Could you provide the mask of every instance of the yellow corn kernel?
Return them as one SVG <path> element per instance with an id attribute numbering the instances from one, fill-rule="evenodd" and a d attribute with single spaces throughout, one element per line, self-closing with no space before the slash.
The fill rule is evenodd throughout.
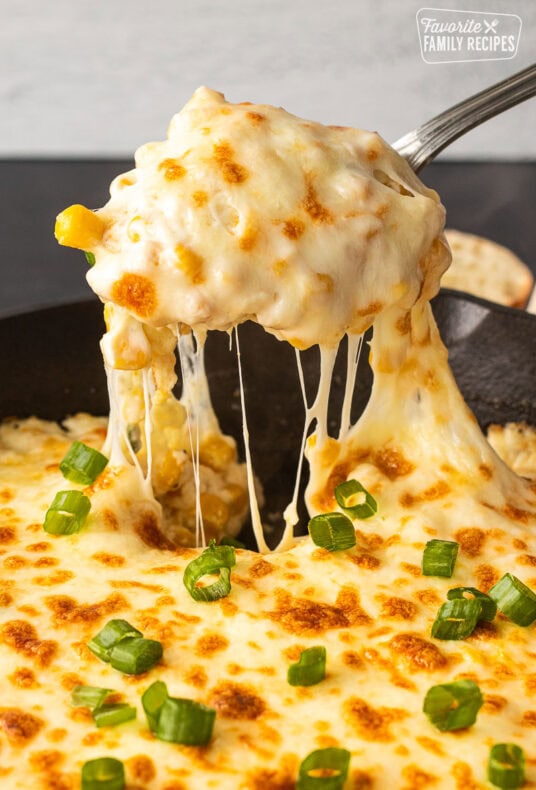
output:
<path id="1" fill-rule="evenodd" d="M 101 241 L 106 225 L 102 218 L 94 212 L 81 205 L 76 204 L 67 208 L 56 217 L 55 236 L 60 245 L 72 247 L 86 251 L 90 251 Z"/>
<path id="2" fill-rule="evenodd" d="M 203 283 L 205 279 L 203 275 L 203 258 L 192 250 L 179 243 L 175 249 L 177 267 L 182 271 L 192 284 L 199 284 Z"/>
<path id="3" fill-rule="evenodd" d="M 200 498 L 201 509 L 203 517 L 203 524 L 207 533 L 210 533 L 210 536 L 217 536 L 223 530 L 227 523 L 229 518 L 229 508 L 225 502 L 215 494 L 207 493 L 201 493 Z"/>
<path id="4" fill-rule="evenodd" d="M 216 471 L 221 471 L 225 469 L 232 463 L 236 461 L 236 450 L 233 444 L 229 441 L 218 435 L 211 435 L 201 443 L 200 448 L 199 456 L 201 464 L 207 466 Z"/>
<path id="5" fill-rule="evenodd" d="M 230 483 L 225 487 L 224 491 L 229 509 L 231 514 L 235 515 L 242 512 L 247 507 L 248 501 L 248 492 L 246 488 L 234 483 Z"/>

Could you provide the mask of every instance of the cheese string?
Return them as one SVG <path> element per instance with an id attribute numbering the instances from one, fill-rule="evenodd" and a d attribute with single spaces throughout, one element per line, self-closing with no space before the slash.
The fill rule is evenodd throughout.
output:
<path id="1" fill-rule="evenodd" d="M 338 439 L 340 441 L 345 438 L 352 426 L 351 419 L 351 409 L 361 351 L 363 346 L 363 334 L 351 334 L 347 336 L 347 366 L 344 398 L 341 413 L 341 419 Z"/>
<path id="2" fill-rule="evenodd" d="M 182 377 L 182 394 L 181 399 L 186 410 L 195 492 L 196 520 L 196 547 L 205 547 L 206 543 L 200 497 L 199 434 L 200 436 L 199 415 L 200 409 L 195 409 L 195 385 L 199 377 L 200 370 L 199 353 L 203 356 L 204 344 L 194 346 L 194 340 L 193 333 L 181 334 L 179 326 L 177 324 L 177 345 Z M 194 422 L 195 436 L 195 444 L 192 427 L 192 417 Z"/>

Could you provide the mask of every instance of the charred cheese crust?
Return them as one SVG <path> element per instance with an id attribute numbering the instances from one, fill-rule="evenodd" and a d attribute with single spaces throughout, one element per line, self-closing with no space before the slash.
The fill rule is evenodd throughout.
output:
<path id="1" fill-rule="evenodd" d="M 431 624 L 449 588 L 470 584 L 485 590 L 505 572 L 511 572 L 536 589 L 535 512 L 506 510 L 500 502 L 489 499 L 480 509 L 464 497 L 461 481 L 439 492 L 439 478 L 430 473 L 419 492 L 403 481 L 408 461 L 394 451 L 374 460 L 386 483 L 377 491 L 379 514 L 358 526 L 356 548 L 332 555 L 302 539 L 289 550 L 266 558 L 239 549 L 229 597 L 214 603 L 195 603 L 182 585 L 182 569 L 198 553 L 194 548 L 169 551 L 147 547 L 135 526 L 151 527 L 150 512 L 129 513 L 119 481 L 109 477 L 106 491 L 90 492 L 94 505 L 86 528 L 79 535 L 55 538 L 43 532 L 41 522 L 52 495 L 64 483 L 56 467 L 71 438 L 102 442 L 104 421 L 84 416 L 74 420 L 68 440 L 55 425 L 41 421 L 7 424 L 0 430 L 1 498 L 0 662 L 2 667 L 0 719 L 0 768 L 3 786 L 11 788 L 78 788 L 82 762 L 104 754 L 124 760 L 128 783 L 151 790 L 208 788 L 270 790 L 293 787 L 300 761 L 313 749 L 337 744 L 352 751 L 351 787 L 485 788 L 485 767 L 491 742 L 516 741 L 527 752 L 527 784 L 536 781 L 536 673 L 534 669 L 534 627 L 523 629 L 500 617 L 461 642 L 440 642 L 430 636 Z M 213 738 L 208 748 L 182 747 L 158 741 L 148 732 L 139 695 L 157 678 L 166 681 L 171 693 L 207 703 L 218 710 Z M 86 647 L 87 642 L 110 617 L 122 617 L 164 646 L 164 661 L 144 676 L 128 677 L 103 664 Z M 430 685 L 463 678 L 476 679 L 485 695 L 485 705 L 472 728 L 454 733 L 439 733 L 421 712 L 424 696 Z M 70 707 L 70 689 L 78 683 L 112 688 L 138 710 L 137 720 L 117 727 L 98 730 L 85 710 Z M 447 534 L 461 544 L 453 579 L 422 577 L 419 566 L 425 541 Z M 299 689 L 287 685 L 286 670 L 303 648 L 317 644 L 327 648 L 327 678 L 317 686 Z M 393 507 L 390 486 L 409 495 L 403 509 Z"/>

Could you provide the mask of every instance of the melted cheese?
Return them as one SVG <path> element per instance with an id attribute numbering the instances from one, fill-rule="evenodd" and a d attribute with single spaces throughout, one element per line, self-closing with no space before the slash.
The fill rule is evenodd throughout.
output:
<path id="1" fill-rule="evenodd" d="M 81 415 L 70 419 L 67 434 L 52 424 L 36 420 L 6 423 L 0 430 L 1 498 L 0 660 L 2 667 L 0 719 L 0 774 L 5 788 L 77 788 L 83 761 L 108 754 L 125 762 L 128 784 L 150 790 L 196 790 L 200 788 L 274 790 L 293 787 L 300 761 L 313 749 L 339 744 L 352 753 L 349 787 L 438 788 L 484 788 L 489 744 L 503 740 L 519 743 L 527 755 L 527 787 L 535 781 L 536 673 L 534 669 L 534 627 L 522 629 L 503 618 L 478 627 L 470 639 L 444 643 L 430 637 L 431 623 L 449 588 L 472 583 L 484 590 L 507 570 L 534 587 L 534 513 L 503 515 L 498 499 L 484 513 L 474 504 L 461 520 L 457 498 L 463 486 L 441 500 L 418 498 L 401 512 L 386 484 L 378 493 L 379 514 L 358 527 L 356 548 L 331 555 L 306 540 L 295 540 L 289 550 L 263 558 L 254 552 L 238 551 L 230 596 L 215 603 L 194 602 L 182 584 L 183 567 L 198 554 L 195 549 L 158 550 L 143 543 L 153 524 L 151 509 L 130 499 L 120 471 L 89 490 L 93 505 L 87 526 L 79 535 L 56 537 L 44 534 L 41 523 L 52 495 L 66 484 L 56 466 L 74 438 L 99 446 L 105 435 L 105 421 Z M 141 694 L 155 679 L 165 680 L 171 693 L 207 703 L 218 710 L 213 737 L 207 748 L 182 747 L 156 740 L 149 732 L 140 703 Z M 145 675 L 128 678 L 97 659 L 85 645 L 110 617 L 124 617 L 146 635 L 164 643 L 164 661 Z M 474 727 L 454 733 L 439 733 L 421 712 L 424 695 L 433 684 L 469 677 L 478 682 L 486 700 Z M 97 730 L 88 711 L 70 706 L 71 688 L 78 683 L 112 688 L 139 711 L 135 722 Z M 419 567 L 425 540 L 446 534 L 460 542 L 460 555 L 452 579 L 422 577 Z M 304 648 L 319 644 L 327 648 L 327 677 L 319 685 L 301 689 L 287 685 L 286 670 Z M 436 477 L 423 471 L 421 483 L 431 483 Z"/>

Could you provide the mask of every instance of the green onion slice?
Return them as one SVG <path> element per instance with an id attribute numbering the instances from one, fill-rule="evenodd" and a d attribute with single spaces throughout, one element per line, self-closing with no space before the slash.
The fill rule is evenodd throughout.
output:
<path id="1" fill-rule="evenodd" d="M 531 625 L 536 619 L 536 594 L 520 580 L 510 573 L 506 573 L 489 591 L 489 595 L 496 603 L 499 610 L 517 625 L 525 627 Z"/>
<path id="2" fill-rule="evenodd" d="M 76 440 L 69 449 L 60 464 L 60 470 L 65 478 L 73 482 L 83 485 L 91 485 L 102 472 L 108 463 L 108 459 L 100 452 Z"/>
<path id="3" fill-rule="evenodd" d="M 123 763 L 119 760 L 109 757 L 102 757 L 85 762 L 82 768 L 81 781 L 81 790 L 122 790 L 125 786 L 125 773 Z"/>
<path id="4" fill-rule="evenodd" d="M 151 732 L 158 738 L 162 740 L 187 745 L 205 745 L 210 741 L 216 714 L 214 709 L 188 699 L 170 697 L 165 683 L 161 681 L 156 681 L 142 694 L 142 703 Z"/>
<path id="5" fill-rule="evenodd" d="M 94 266 L 96 261 L 95 255 L 91 252 L 85 251 L 84 254 L 89 265 L 90 266 Z"/>
<path id="6" fill-rule="evenodd" d="M 337 502 L 342 509 L 350 516 L 361 520 L 368 519 L 376 513 L 378 508 L 377 503 L 373 496 L 355 479 L 351 479 L 336 486 L 334 493 Z"/>
<path id="7" fill-rule="evenodd" d="M 484 593 L 473 587 L 458 587 L 448 591 L 446 599 L 451 600 L 464 598 L 469 600 L 477 598 L 481 603 L 481 610 L 480 619 L 486 621 L 491 622 L 495 618 L 497 611 L 497 605 L 494 600 Z"/>
<path id="8" fill-rule="evenodd" d="M 293 686 L 310 686 L 315 685 L 320 682 L 325 678 L 326 670 L 326 648 L 322 646 L 315 646 L 301 651 L 298 662 L 291 664 L 288 669 L 287 676 L 288 683 Z"/>
<path id="9" fill-rule="evenodd" d="M 183 581 L 186 588 L 194 600 L 201 601 L 213 601 L 227 596 L 231 590 L 230 575 L 230 569 L 236 564 L 235 551 L 234 547 L 226 545 L 215 546 L 215 541 L 211 541 L 209 546 L 205 549 L 199 557 L 189 563 L 184 570 Z M 198 585 L 203 576 L 219 574 L 218 579 L 211 584 L 204 586 Z"/>
<path id="10" fill-rule="evenodd" d="M 459 599 L 449 600 L 442 605 L 432 626 L 432 636 L 438 639 L 445 640 L 460 640 L 470 635 L 476 626 L 481 615 L 482 604 L 478 598 L 471 599 L 461 598 Z"/>
<path id="11" fill-rule="evenodd" d="M 517 788 L 523 786 L 525 779 L 525 759 L 523 751 L 520 747 L 515 744 L 509 743 L 500 743 L 493 746 L 490 751 L 488 766 L 488 780 L 497 787 L 502 788 Z"/>
<path id="12" fill-rule="evenodd" d="M 123 639 L 143 636 L 141 632 L 125 620 L 119 619 L 111 619 L 99 633 L 88 642 L 87 646 L 97 657 L 106 662 L 110 662 L 110 655 L 111 649 Z"/>
<path id="13" fill-rule="evenodd" d="M 155 732 L 156 737 L 165 741 L 186 745 L 199 746 L 206 745 L 211 739 L 216 713 L 214 709 L 189 699 L 185 699 L 168 697 L 161 707 Z"/>
<path id="14" fill-rule="evenodd" d="M 422 573 L 426 576 L 451 577 L 453 572 L 457 557 L 459 546 L 458 542 L 433 539 L 427 542 L 423 553 L 422 562 Z"/>
<path id="15" fill-rule="evenodd" d="M 159 715 L 162 707 L 169 695 L 166 684 L 162 681 L 155 681 L 152 685 L 148 687 L 142 696 L 142 705 L 145 712 L 150 730 L 154 733 L 157 728 Z"/>
<path id="16" fill-rule="evenodd" d="M 97 727 L 114 726 L 136 718 L 136 709 L 125 703 L 104 705 L 93 711 L 93 718 Z"/>
<path id="17" fill-rule="evenodd" d="M 340 748 L 331 747 L 312 751 L 300 764 L 298 781 L 296 786 L 297 790 L 342 790 L 348 774 L 351 752 Z"/>
<path id="18" fill-rule="evenodd" d="M 81 685 L 77 685 L 72 689 L 71 700 L 71 704 L 75 707 L 87 707 L 93 710 L 100 708 L 103 704 L 106 698 L 112 693 L 111 689 Z"/>
<path id="19" fill-rule="evenodd" d="M 441 731 L 451 731 L 466 728 L 475 723 L 478 712 L 484 701 L 483 696 L 478 685 L 473 680 L 462 680 L 431 687 L 426 695 L 423 706 L 423 711 L 435 727 Z"/>
<path id="20" fill-rule="evenodd" d="M 222 546 L 231 546 L 235 548 L 241 549 L 245 549 L 246 547 L 244 543 L 240 541 L 233 537 L 225 535 L 221 539 L 219 545 Z"/>
<path id="21" fill-rule="evenodd" d="M 356 545 L 356 538 L 355 529 L 350 519 L 345 515 L 337 512 L 316 515 L 309 520 L 308 529 L 314 544 L 331 552 L 343 550 L 351 548 Z"/>
<path id="22" fill-rule="evenodd" d="M 56 494 L 49 508 L 46 513 L 43 526 L 45 531 L 50 534 L 58 534 L 66 535 L 78 532 L 84 524 L 91 509 L 91 500 L 80 491 L 71 490 L 73 491 L 61 491 Z"/>
<path id="23" fill-rule="evenodd" d="M 123 638 L 111 648 L 109 655 L 109 662 L 113 668 L 126 674 L 137 675 L 144 673 L 154 666 L 162 658 L 163 652 L 162 644 L 155 640 L 136 637 L 132 638 Z"/>

